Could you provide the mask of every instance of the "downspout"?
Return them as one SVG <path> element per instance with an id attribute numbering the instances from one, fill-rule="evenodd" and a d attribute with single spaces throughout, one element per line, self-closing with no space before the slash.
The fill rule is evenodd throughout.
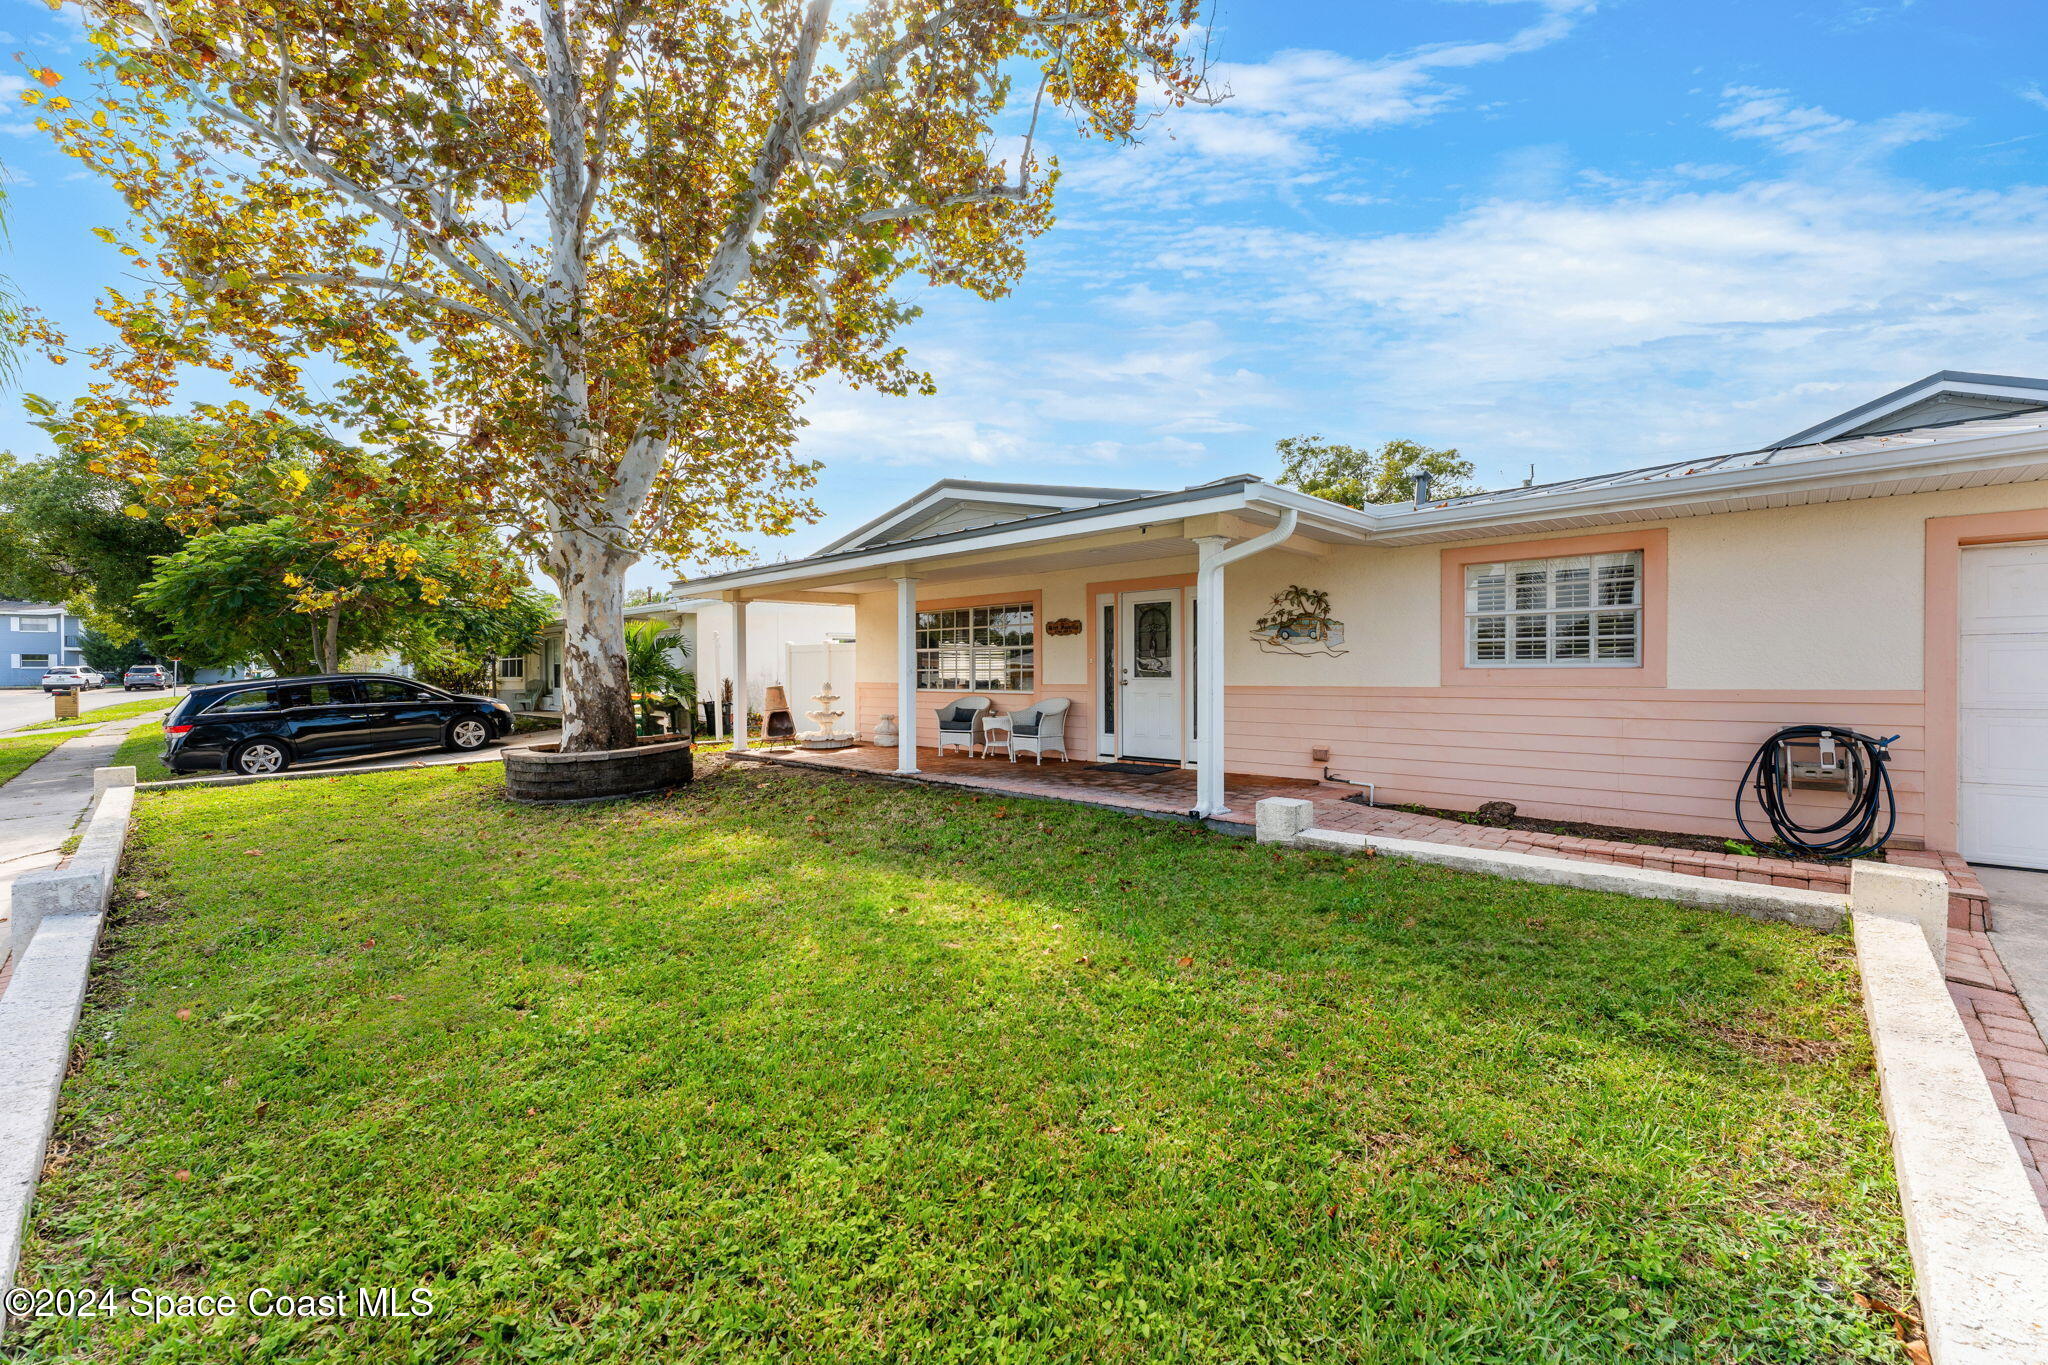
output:
<path id="1" fill-rule="evenodd" d="M 1294 508 L 1285 508 L 1275 528 L 1232 546 L 1224 536 L 1197 537 L 1199 552 L 1196 598 L 1198 615 L 1197 632 L 1198 759 L 1197 804 L 1190 814 L 1207 819 L 1229 813 L 1224 801 L 1224 727 L 1225 671 L 1223 665 L 1224 567 L 1283 543 L 1294 534 L 1300 517 Z"/>

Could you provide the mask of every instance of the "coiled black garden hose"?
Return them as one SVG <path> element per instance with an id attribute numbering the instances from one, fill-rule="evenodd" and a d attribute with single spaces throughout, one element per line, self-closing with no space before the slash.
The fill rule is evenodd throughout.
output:
<path id="1" fill-rule="evenodd" d="M 1896 828 L 1895 792 L 1888 771 L 1888 746 L 1900 736 L 1879 739 L 1837 726 L 1799 725 L 1782 728 L 1764 742 L 1750 762 L 1736 797 L 1736 822 L 1754 844 L 1772 843 L 1799 854 L 1831 860 L 1852 858 L 1882 848 Z M 1852 794 L 1849 808 L 1833 823 L 1815 826 L 1801 825 L 1785 807 L 1784 749 L 1787 742 L 1815 743 L 1829 737 L 1851 754 L 1861 754 L 1863 779 L 1860 788 Z M 1775 838 L 1761 841 L 1751 830 L 1744 817 L 1744 794 L 1753 790 Z M 1875 833 L 1881 816 L 1884 826 L 1882 834 Z"/>

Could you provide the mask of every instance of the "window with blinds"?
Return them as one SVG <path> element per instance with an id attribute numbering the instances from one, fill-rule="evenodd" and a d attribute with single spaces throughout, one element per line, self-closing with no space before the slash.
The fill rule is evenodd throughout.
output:
<path id="1" fill-rule="evenodd" d="M 1467 565 L 1465 583 L 1466 659 L 1470 667 L 1559 666 L 1629 667 L 1641 664 L 1642 555 L 1640 550 L 1606 554 Z"/>
<path id="2" fill-rule="evenodd" d="M 1013 604 L 918 612 L 916 628 L 917 687 L 924 690 L 1032 691 L 1035 686 L 1035 612 L 1031 603 Z"/>

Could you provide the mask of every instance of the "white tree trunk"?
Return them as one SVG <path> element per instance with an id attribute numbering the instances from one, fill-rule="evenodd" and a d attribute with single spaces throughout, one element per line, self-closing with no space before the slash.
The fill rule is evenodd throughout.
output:
<path id="1" fill-rule="evenodd" d="M 563 647 L 564 699 L 563 752 L 585 752 L 632 747 L 636 736 L 625 656 L 624 619 L 624 575 L 636 557 L 607 545 L 603 538 L 585 532 L 569 531 L 558 534 L 555 547 L 556 577 L 563 601 L 565 628 Z"/>

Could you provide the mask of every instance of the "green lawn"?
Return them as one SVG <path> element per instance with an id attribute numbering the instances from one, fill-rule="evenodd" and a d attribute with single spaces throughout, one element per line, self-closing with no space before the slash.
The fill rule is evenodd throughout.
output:
<path id="1" fill-rule="evenodd" d="M 378 1361 L 1207 1361 L 1532 1362 L 1897 1360 L 1901 1349 L 1852 1295 L 1908 1302 L 1907 1257 L 1846 941 L 1689 909 L 1373 861 L 1274 851 L 1193 828 L 1088 809 L 739 766 L 664 800 L 543 811 L 504 803 L 495 765 L 144 795 L 121 909 L 109 931 L 21 1277 L 25 1285 L 225 1293 L 431 1286 L 435 1311 L 415 1321 L 38 1320 L 20 1338 L 35 1359 Z"/>
<path id="2" fill-rule="evenodd" d="M 137 782 L 146 782 L 169 779 L 177 776 L 159 758 L 164 741 L 162 724 L 141 725 L 129 732 L 108 763 L 108 766 L 134 766 L 137 770 Z"/>
<path id="3" fill-rule="evenodd" d="M 52 735 L 0 739 L 0 785 L 10 780 L 71 736 Z"/>
<path id="4" fill-rule="evenodd" d="M 18 727 L 22 730 L 36 730 L 85 725 L 143 715 L 166 709 L 180 698 L 167 694 L 151 695 L 140 700 L 115 704 L 85 711 L 77 718 L 53 718 Z"/>

